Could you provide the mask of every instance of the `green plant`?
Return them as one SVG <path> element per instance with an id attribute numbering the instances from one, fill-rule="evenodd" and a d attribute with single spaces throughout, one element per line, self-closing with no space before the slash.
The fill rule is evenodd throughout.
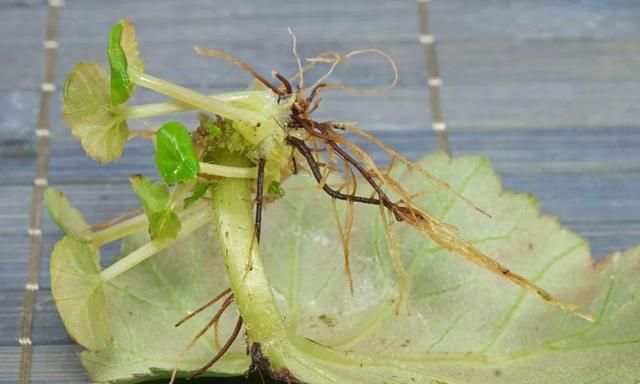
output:
<path id="1" fill-rule="evenodd" d="M 77 64 L 65 83 L 63 114 L 68 125 L 89 156 L 106 163 L 120 157 L 129 138 L 152 139 L 160 182 L 136 174 L 129 180 L 141 202 L 143 214 L 97 229 L 88 225 L 60 192 L 49 188 L 45 197 L 52 216 L 67 235 L 57 243 L 51 258 L 52 294 L 70 336 L 87 349 L 81 357 L 93 380 L 123 382 L 170 376 L 174 367 L 179 376 L 203 375 L 228 376 L 255 370 L 282 379 L 313 383 L 508 382 L 631 382 L 640 374 L 637 362 L 640 335 L 637 272 L 640 254 L 636 249 L 593 266 L 584 241 L 540 214 L 533 198 L 504 192 L 487 162 L 480 158 L 452 159 L 437 153 L 415 165 L 354 126 L 312 120 L 318 91 L 332 86 L 322 78 L 305 92 L 302 79 L 306 68 L 299 64 L 299 89 L 294 91 L 288 79 L 275 73 L 282 86 L 276 87 L 239 60 L 214 50 L 198 49 L 199 53 L 222 57 L 252 73 L 257 85 L 247 91 L 207 96 L 144 73 L 131 22 L 121 21 L 112 30 L 108 48 L 110 75 L 96 64 Z M 201 114 L 199 127 L 193 132 L 172 120 L 151 133 L 130 131 L 126 123 L 129 119 L 163 115 L 195 109 L 215 115 Z M 395 160 L 386 170 L 377 166 L 367 153 L 347 139 L 340 130 L 371 140 Z M 174 101 L 142 106 L 126 106 L 138 85 L 169 96 Z M 103 244 L 122 239 L 122 255 L 111 266 L 101 269 L 99 249 Z M 361 51 L 341 56 L 330 52 L 310 62 L 335 65 Z M 554 293 L 576 304 L 562 302 L 539 286 L 550 287 Z M 474 190 L 473 204 L 462 195 L 462 190 Z M 262 227 L 263 204 L 269 201 L 267 220 Z M 246 345 L 237 338 L 244 324 Z M 314 148 L 326 151 L 321 159 Z M 343 264 L 334 256 L 343 253 Z"/>

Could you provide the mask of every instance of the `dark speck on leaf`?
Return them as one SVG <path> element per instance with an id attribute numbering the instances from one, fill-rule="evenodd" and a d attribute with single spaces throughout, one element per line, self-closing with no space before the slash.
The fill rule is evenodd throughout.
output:
<path id="1" fill-rule="evenodd" d="M 327 327 L 334 327 L 336 322 L 335 319 L 325 314 L 321 314 L 323 315 L 318 316 L 318 319 L 322 321 Z"/>

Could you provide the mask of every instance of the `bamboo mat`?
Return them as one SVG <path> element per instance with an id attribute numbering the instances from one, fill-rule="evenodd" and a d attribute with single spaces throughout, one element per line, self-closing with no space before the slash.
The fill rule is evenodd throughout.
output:
<path id="1" fill-rule="evenodd" d="M 50 299 L 48 256 L 60 233 L 41 208 L 41 193 L 46 184 L 62 189 L 94 224 L 137 204 L 126 179 L 131 172 L 152 173 L 151 149 L 133 140 L 121 161 L 103 167 L 86 158 L 62 122 L 60 88 L 73 63 L 79 60 L 105 62 L 105 39 L 112 24 L 123 16 L 135 21 L 149 73 L 210 93 L 246 87 L 248 79 L 243 72 L 225 63 L 195 56 L 191 46 L 215 47 L 243 58 L 264 75 L 275 69 L 286 74 L 295 72 L 287 26 L 295 30 L 303 58 L 328 49 L 344 52 L 364 47 L 380 47 L 397 60 L 401 78 L 396 89 L 376 97 L 329 93 L 316 117 L 357 122 L 415 160 L 427 151 L 447 145 L 454 155 L 482 153 L 490 158 L 502 176 L 505 187 L 539 195 L 543 210 L 590 240 L 595 257 L 640 243 L 640 54 L 640 4 L 633 1 L 586 0 L 575 2 L 514 0 L 348 1 L 272 1 L 68 0 L 7 0 L 0 2 L 0 69 L 0 338 L 0 383 L 83 383 L 87 380 L 76 353 L 80 350 L 68 339 Z M 382 60 L 364 56 L 336 72 L 336 79 L 357 86 L 383 85 L 391 75 Z M 157 96 L 141 91 L 136 99 L 141 102 L 158 100 Z M 187 124 L 195 119 L 185 116 Z"/>

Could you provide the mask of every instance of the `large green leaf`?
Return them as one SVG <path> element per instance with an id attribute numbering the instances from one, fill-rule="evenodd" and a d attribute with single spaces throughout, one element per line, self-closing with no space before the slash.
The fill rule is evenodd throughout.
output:
<path id="1" fill-rule="evenodd" d="M 114 279 L 104 286 L 104 290 L 111 316 L 113 340 L 107 347 L 95 352 L 83 352 L 82 359 L 92 380 L 97 382 L 116 381 L 138 381 L 155 377 L 168 377 L 175 366 L 178 356 L 191 339 L 208 321 L 217 308 L 207 310 L 197 317 L 190 320 L 180 327 L 174 327 L 175 323 L 228 286 L 225 269 L 212 250 L 217 248 L 217 242 L 208 228 L 204 228 L 140 264 L 130 271 Z M 215 354 L 217 350 L 212 332 L 208 332 L 182 359 L 179 376 L 185 376 L 199 368 Z M 241 375 L 249 364 L 243 343 L 237 342 L 227 354 L 206 375 Z M 122 253 L 128 253 L 150 240 L 144 233 L 125 240 Z M 220 331 L 222 338 L 232 330 L 236 317 L 235 308 L 223 316 Z"/>
<path id="2" fill-rule="evenodd" d="M 351 239 L 351 266 L 355 293 L 351 293 L 343 272 L 342 248 L 331 213 L 330 201 L 314 188 L 291 188 L 297 185 L 314 185 L 313 179 L 299 176 L 284 185 L 287 195 L 265 209 L 261 246 L 275 297 L 289 329 L 290 357 L 298 362 L 290 373 L 303 382 L 322 384 L 329 383 L 636 383 L 640 376 L 640 279 L 640 247 L 594 263 L 585 240 L 562 228 L 556 219 L 540 215 L 536 200 L 528 196 L 502 191 L 498 179 L 485 159 L 474 157 L 452 159 L 436 153 L 420 164 L 492 214 L 492 219 L 479 214 L 448 191 L 436 191 L 417 174 L 398 167 L 393 172 L 407 189 L 417 192 L 430 187 L 419 203 L 435 216 L 458 227 L 463 237 L 513 270 L 529 278 L 565 301 L 576 303 L 598 318 L 593 324 L 556 309 L 501 278 L 446 253 L 422 235 L 400 223 L 397 227 L 403 261 L 409 281 L 409 300 L 396 315 L 397 281 L 388 254 L 377 207 L 358 207 Z M 99 352 L 85 352 L 82 359 L 94 380 L 127 381 L 167 376 L 183 346 L 196 331 L 172 328 L 172 323 L 226 286 L 226 276 L 213 234 L 202 231 L 116 279 L 105 291 L 111 314 L 114 341 Z M 249 367 L 242 341 L 236 341 L 234 352 L 212 368 L 218 373 L 237 374 Z M 204 364 L 216 352 L 209 339 L 200 343 L 182 366 L 187 371 Z M 225 322 L 223 334 L 229 333 L 230 324 Z M 201 324 L 207 316 L 194 320 Z"/>
<path id="3" fill-rule="evenodd" d="M 424 167 L 491 213 L 491 219 L 477 213 L 451 194 L 443 191 L 426 194 L 420 204 L 437 217 L 456 226 L 465 238 L 515 271 L 527 277 L 566 301 L 578 304 L 598 318 L 597 323 L 592 324 L 554 308 L 498 277 L 448 254 L 416 231 L 398 225 L 402 256 L 410 284 L 408 308 L 395 315 L 395 278 L 385 245 L 382 225 L 376 209 L 361 209 L 356 216 L 352 239 L 351 257 L 355 294 L 351 295 L 342 273 L 341 249 L 328 208 L 311 193 L 304 199 L 287 194 L 278 208 L 268 212 L 263 244 L 268 251 L 265 262 L 278 297 L 282 298 L 285 317 L 296 334 L 312 339 L 327 348 L 316 345 L 300 347 L 314 357 L 318 367 L 330 375 L 324 382 L 367 383 L 634 383 L 640 376 L 640 281 L 637 277 L 640 266 L 640 247 L 596 263 L 591 259 L 587 242 L 559 225 L 555 218 L 540 215 L 536 199 L 502 190 L 499 181 L 486 159 L 474 157 L 451 160 L 443 155 L 434 155 L 421 162 Z M 417 192 L 430 186 L 417 174 L 398 166 L 394 173 L 409 191 Z M 314 372 L 293 372 L 303 380 Z"/>

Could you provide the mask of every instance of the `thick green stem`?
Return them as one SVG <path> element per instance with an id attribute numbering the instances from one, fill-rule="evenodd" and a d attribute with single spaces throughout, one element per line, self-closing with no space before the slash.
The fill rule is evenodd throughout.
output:
<path id="1" fill-rule="evenodd" d="M 303 375 L 310 382 L 320 382 L 330 384 L 337 384 L 341 382 L 318 366 L 317 357 L 311 356 L 310 352 L 317 350 L 320 346 L 306 339 L 289 332 L 286 324 L 276 305 L 268 278 L 261 260 L 258 243 L 253 240 L 254 235 L 253 206 L 251 195 L 251 181 L 239 179 L 227 179 L 214 186 L 213 203 L 218 237 L 222 250 L 232 291 L 248 336 L 249 348 L 259 344 L 262 355 L 268 362 L 272 371 L 286 375 Z M 322 347 L 321 354 L 332 351 Z"/>
<path id="2" fill-rule="evenodd" d="M 181 230 L 175 239 L 169 240 L 161 240 L 151 241 L 145 244 L 128 255 L 119 260 L 101 272 L 100 277 L 103 282 L 107 282 L 130 269 L 179 240 L 187 236 L 211 221 L 213 218 L 213 212 L 206 207 L 183 221 Z"/>
<path id="3" fill-rule="evenodd" d="M 285 325 L 276 305 L 271 290 L 271 286 L 266 275 L 259 252 L 258 243 L 254 241 L 253 205 L 250 186 L 250 181 L 239 179 L 225 179 L 222 183 L 215 185 L 213 191 L 213 202 L 217 231 L 234 296 L 245 325 L 249 338 L 253 342 L 261 342 L 263 349 L 270 347 L 264 343 L 270 344 L 281 342 L 286 332 Z"/>
<path id="4" fill-rule="evenodd" d="M 172 101 L 168 102 L 155 103 L 125 107 L 124 116 L 126 120 L 155 117 L 182 112 L 192 111 L 198 108 L 190 104 L 177 101 Z M 217 101 L 224 103 L 230 103 L 245 102 L 257 94 L 265 93 L 267 91 L 238 91 L 236 92 L 232 92 L 208 95 L 208 97 Z"/>

